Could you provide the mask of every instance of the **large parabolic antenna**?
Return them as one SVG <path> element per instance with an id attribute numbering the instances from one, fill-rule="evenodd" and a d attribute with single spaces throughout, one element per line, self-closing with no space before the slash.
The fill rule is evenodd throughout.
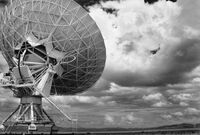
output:
<path id="1" fill-rule="evenodd" d="M 39 124 L 43 122 L 39 115 L 46 115 L 41 112 L 41 98 L 45 97 L 48 101 L 48 97 L 52 95 L 73 95 L 86 90 L 92 86 L 98 80 L 102 73 L 105 65 L 106 54 L 103 37 L 97 25 L 89 15 L 82 7 L 72 0 L 10 0 L 9 2 L 2 10 L 0 25 L 1 26 L 0 35 L 0 44 L 2 52 L 9 66 L 9 72 L 3 75 L 1 81 L 2 87 L 10 88 L 14 93 L 15 96 L 21 98 L 21 102 L 19 108 L 15 111 L 19 113 L 15 123 L 26 123 L 30 125 Z"/>

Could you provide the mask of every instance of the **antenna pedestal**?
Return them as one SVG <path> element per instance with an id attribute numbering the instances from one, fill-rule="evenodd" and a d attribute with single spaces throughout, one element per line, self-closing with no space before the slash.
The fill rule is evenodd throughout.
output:
<path id="1" fill-rule="evenodd" d="M 29 96 L 27 97 L 22 97 L 19 105 L 14 112 L 11 113 L 2 123 L 5 127 L 5 132 L 12 132 L 13 128 L 18 128 L 21 126 L 24 128 L 25 127 L 26 127 L 26 131 L 37 131 L 42 127 L 49 128 L 51 133 L 51 131 L 54 125 L 55 125 L 53 121 L 48 115 L 45 111 L 42 106 L 42 97 L 40 96 Z M 16 129 L 14 130 L 16 133 Z"/>

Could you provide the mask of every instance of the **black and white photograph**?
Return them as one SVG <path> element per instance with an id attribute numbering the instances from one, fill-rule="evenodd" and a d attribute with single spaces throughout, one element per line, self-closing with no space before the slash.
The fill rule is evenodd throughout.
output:
<path id="1" fill-rule="evenodd" d="M 0 134 L 56 134 L 79 135 L 195 135 L 200 134 L 200 0 L 0 0 Z"/>

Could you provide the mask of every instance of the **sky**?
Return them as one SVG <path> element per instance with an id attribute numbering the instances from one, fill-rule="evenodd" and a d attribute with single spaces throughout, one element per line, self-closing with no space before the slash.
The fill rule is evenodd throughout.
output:
<path id="1" fill-rule="evenodd" d="M 200 122 L 200 54 L 200 14 L 199 10 L 200 4 L 200 0 L 179 0 L 176 2 L 161 0 L 151 4 L 145 3 L 141 0 L 121 0 L 117 1 L 111 1 L 103 2 L 99 5 L 88 6 L 91 17 L 95 20 L 101 31 L 105 41 L 107 57 L 105 68 L 102 76 L 96 84 L 88 90 L 80 94 L 73 96 L 64 96 L 60 97 L 56 96 L 50 98 L 64 111 L 68 113 L 74 118 L 78 118 L 78 127 L 93 128 L 120 127 L 124 128 L 147 127 L 154 127 L 164 125 L 183 123 L 196 123 Z M 16 107 L 18 100 L 13 98 L 11 93 L 5 92 L 7 91 L 2 89 L 0 97 L 0 119 L 2 119 Z M 68 126 L 71 124 L 67 120 L 45 101 L 43 106 L 51 116 L 55 119 L 57 124 L 63 126 Z M 111 8 L 116 10 L 112 14 L 105 12 L 104 8 Z"/>

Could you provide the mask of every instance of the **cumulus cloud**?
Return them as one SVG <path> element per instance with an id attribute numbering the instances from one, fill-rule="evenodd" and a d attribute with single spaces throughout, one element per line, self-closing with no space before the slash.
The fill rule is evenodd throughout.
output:
<path id="1" fill-rule="evenodd" d="M 183 101 L 191 100 L 193 97 L 193 95 L 189 93 L 182 93 L 178 95 L 174 95 L 175 98 L 180 100 Z"/>
<path id="2" fill-rule="evenodd" d="M 104 125 L 109 126 L 134 127 L 139 122 L 140 126 L 146 123 L 157 126 L 161 124 L 168 124 L 168 120 L 173 122 L 173 120 L 182 120 L 199 114 L 199 110 L 196 108 L 198 96 L 197 88 L 200 76 L 200 42 L 199 38 L 200 34 L 199 11 L 199 0 L 193 3 L 188 0 L 180 1 L 173 3 L 169 1 L 162 0 L 152 5 L 146 4 L 141 0 L 121 0 L 117 1 L 102 2 L 101 6 L 97 6 L 90 7 L 90 14 L 97 23 L 102 32 L 104 38 L 107 51 L 107 58 L 105 70 L 101 79 L 97 82 L 95 86 L 85 93 L 78 96 L 70 96 L 66 98 L 62 98 L 59 102 L 79 108 L 79 112 L 84 113 L 89 118 L 88 113 L 93 116 L 93 124 L 101 121 Z M 101 7 L 116 9 L 115 14 L 108 14 Z"/>
<path id="3" fill-rule="evenodd" d="M 190 0 L 178 1 L 176 4 L 169 1 L 162 0 L 152 5 L 146 4 L 141 0 L 121 0 L 117 1 L 102 2 L 101 6 L 97 6 L 90 7 L 90 14 L 97 23 L 102 32 L 105 41 L 107 52 L 107 58 L 105 71 L 102 78 L 97 82 L 95 86 L 86 92 L 77 96 L 57 97 L 53 97 L 54 101 L 65 110 L 76 111 L 79 113 L 80 120 L 87 120 L 82 124 L 89 127 L 94 126 L 98 127 L 104 124 L 107 126 L 116 126 L 127 127 L 128 124 L 131 127 L 136 126 L 140 122 L 140 127 L 146 124 L 147 126 L 152 125 L 158 126 L 161 124 L 169 124 L 166 120 L 171 120 L 177 118 L 184 119 L 184 117 L 199 116 L 200 112 L 197 108 L 197 102 L 200 97 L 198 93 L 200 79 L 200 42 L 199 38 L 200 34 L 200 24 L 199 1 L 191 2 Z M 115 14 L 108 14 L 101 7 L 117 9 Z M 3 103 L 7 100 L 3 97 L 1 106 L 7 106 Z M 2 71 L 6 71 L 5 66 L 5 62 L 2 66 Z M 45 108 L 49 109 L 46 105 Z"/>
<path id="4" fill-rule="evenodd" d="M 181 117 L 185 115 L 181 112 L 174 112 L 176 113 L 172 113 L 174 116 Z"/>
<path id="5" fill-rule="evenodd" d="M 189 104 L 185 102 L 180 102 L 180 104 L 179 102 L 180 106 L 184 107 L 189 106 Z"/>
<path id="6" fill-rule="evenodd" d="M 197 110 L 199 109 L 188 107 L 190 108 L 185 109 L 185 114 L 190 115 L 199 116 L 200 114 L 200 110 Z"/>
<path id="7" fill-rule="evenodd" d="M 160 101 L 158 102 L 153 104 L 152 106 L 155 107 L 164 107 L 168 105 L 168 103 L 166 102 Z"/>
<path id="8" fill-rule="evenodd" d="M 133 112 L 130 113 L 126 115 L 121 117 L 121 122 L 129 124 L 135 124 L 133 123 L 143 122 L 143 120 L 142 119 L 135 116 Z"/>
<path id="9" fill-rule="evenodd" d="M 168 100 L 174 104 L 178 105 L 182 107 L 193 106 L 198 106 L 197 103 L 199 99 L 199 94 L 200 94 L 196 88 L 191 88 L 193 89 L 188 89 L 182 90 L 182 93 L 179 92 L 181 91 L 176 92 L 172 94 L 168 95 Z"/>
<path id="10" fill-rule="evenodd" d="M 107 123 L 107 122 L 111 124 L 114 124 L 114 117 L 108 114 L 106 114 L 105 117 L 105 123 Z"/>
<path id="11" fill-rule="evenodd" d="M 152 107 L 165 107 L 170 105 L 170 103 L 168 103 L 168 102 L 165 98 L 161 93 L 152 93 L 154 94 L 145 95 L 143 96 L 143 100 L 147 102 L 152 104 Z"/>
<path id="12" fill-rule="evenodd" d="M 114 101 L 116 104 L 117 102 L 116 107 L 117 105 L 121 106 L 125 105 L 129 108 L 135 107 L 136 108 L 144 108 L 144 106 L 150 106 L 156 102 L 160 101 L 156 99 L 159 99 L 163 101 L 165 100 L 161 93 L 156 93 L 156 90 L 159 88 L 153 87 L 148 87 L 150 88 L 144 87 L 127 87 L 118 85 L 114 83 L 111 83 L 110 88 L 106 91 L 104 93 L 105 95 L 109 95 L 111 97 L 110 101 Z"/>
<path id="13" fill-rule="evenodd" d="M 186 109 L 173 112 L 166 114 L 161 115 L 162 118 L 169 120 L 174 120 L 172 119 L 177 120 L 181 120 L 179 121 L 184 120 L 192 120 L 194 118 L 198 118 L 200 115 L 200 110 L 196 108 L 190 107 L 186 108 Z"/>
<path id="14" fill-rule="evenodd" d="M 185 100 L 185 102 L 189 101 L 194 100 L 193 96 L 194 98 L 193 94 L 189 93 L 181 93 L 179 94 L 175 94 L 170 97 L 170 99 L 172 99 L 174 101 L 184 102 Z"/>
<path id="15" fill-rule="evenodd" d="M 137 125 L 135 124 L 142 123 L 143 121 L 143 119 L 136 116 L 133 112 L 127 113 L 128 112 L 120 113 L 112 112 L 114 113 L 109 113 L 105 114 L 104 120 L 105 124 L 107 124 L 114 125 L 112 124 L 119 125 L 129 127 L 129 126 L 131 127 L 133 125 Z"/>
<path id="16" fill-rule="evenodd" d="M 200 22 L 199 17 L 200 15 L 199 10 L 200 9 L 196 8 L 200 6 L 200 1 L 195 1 L 191 2 L 190 0 L 186 0 L 182 1 L 178 1 L 178 4 L 182 7 L 181 18 L 178 19 L 180 19 L 179 21 L 184 25 L 189 27 L 194 30 L 199 30 L 200 28 Z"/>
<path id="17" fill-rule="evenodd" d="M 189 14 L 184 14 L 186 9 L 185 3 L 174 3 L 162 0 L 152 5 L 144 4 L 144 1 L 139 1 L 125 0 L 127 1 L 102 3 L 102 7 L 107 7 L 116 8 L 118 11 L 117 16 L 111 14 L 107 14 L 100 8 L 96 7 L 90 8 L 91 14 L 96 21 L 102 31 L 105 40 L 107 52 L 107 56 L 106 69 L 104 73 L 104 77 L 109 80 L 121 85 L 128 86 L 140 85 L 141 86 L 154 86 L 178 83 L 179 82 L 183 82 L 188 81 L 187 74 L 197 67 L 200 64 L 199 61 L 200 42 L 198 38 L 200 32 L 194 28 L 197 27 L 189 24 L 193 23 L 197 23 L 196 18 L 192 17 L 190 18 Z M 160 50 L 153 56 L 150 51 L 160 47 Z M 196 6 L 189 1 L 187 6 L 189 5 Z M 198 12 L 195 9 L 195 15 L 200 16 Z M 193 14 L 194 10 L 191 11 L 187 10 L 189 12 Z M 186 15 L 188 19 L 183 19 Z M 193 8 L 197 9 L 199 8 L 195 7 Z M 186 20 L 192 20 L 192 22 Z"/>
<path id="18" fill-rule="evenodd" d="M 109 100 L 113 97 L 107 96 L 98 97 L 92 96 L 77 95 L 75 96 L 68 96 L 67 98 L 62 96 L 63 97 L 57 96 L 53 97 L 53 100 L 59 104 L 67 104 L 69 106 L 78 107 L 82 108 L 86 107 L 86 109 L 91 107 L 98 106 L 110 106 L 115 105 L 115 101 Z"/>
<path id="19" fill-rule="evenodd" d="M 172 116 L 168 114 L 165 114 L 160 116 L 164 119 L 168 119 L 166 120 L 171 119 L 172 119 Z"/>
<path id="20" fill-rule="evenodd" d="M 143 99 L 148 101 L 151 100 L 149 101 L 154 100 L 161 100 L 162 96 L 163 97 L 161 93 L 154 93 L 156 94 L 152 94 L 145 96 L 143 96 Z"/>
<path id="21" fill-rule="evenodd" d="M 142 94 L 148 94 L 154 91 L 156 88 L 150 87 L 152 88 L 140 87 L 129 87 L 121 86 L 115 83 L 111 83 L 110 86 L 110 87 L 107 92 L 108 93 L 110 93 L 116 95 L 128 95 L 139 94 L 137 95 Z"/>

